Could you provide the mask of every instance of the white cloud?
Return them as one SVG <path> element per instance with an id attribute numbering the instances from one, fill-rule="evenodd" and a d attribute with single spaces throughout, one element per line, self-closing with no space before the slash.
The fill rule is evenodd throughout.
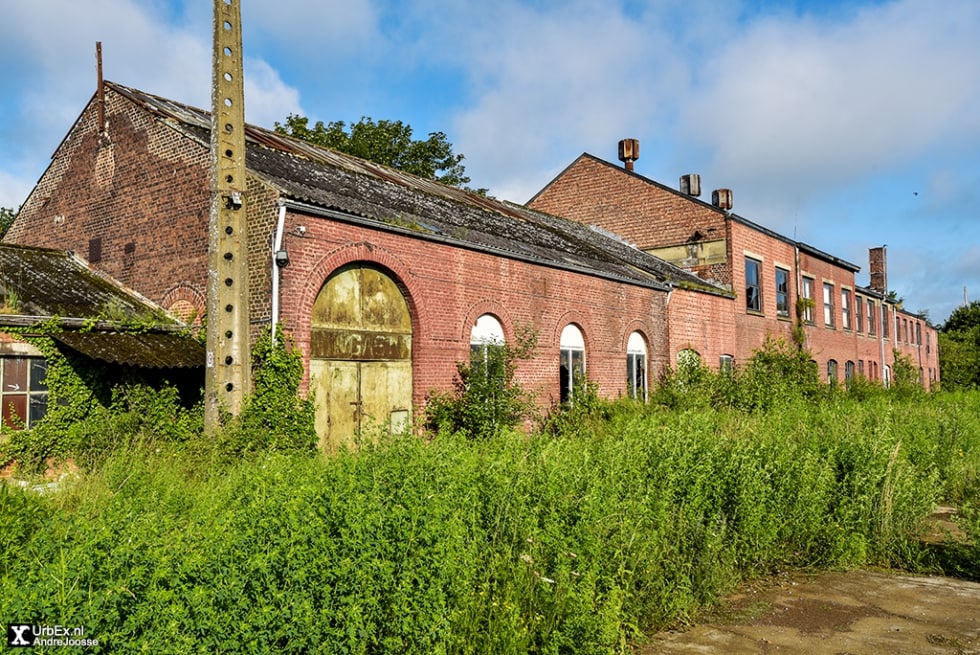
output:
<path id="1" fill-rule="evenodd" d="M 246 60 L 245 93 L 245 111 L 247 121 L 252 124 L 271 129 L 276 121 L 282 122 L 289 113 L 303 114 L 299 99 L 299 91 L 283 82 L 276 71 L 263 60 Z"/>
<path id="2" fill-rule="evenodd" d="M 468 169 L 477 184 L 492 183 L 493 190 L 522 201 L 548 180 L 541 173 L 567 164 L 584 150 L 613 155 L 619 138 L 638 136 L 639 127 L 666 121 L 672 110 L 672 100 L 660 90 L 685 83 L 687 72 L 682 58 L 673 52 L 672 37 L 658 25 L 634 22 L 606 3 L 580 1 L 546 13 L 513 3 L 493 4 L 475 18 L 479 24 L 462 26 L 456 42 L 465 44 L 460 56 L 471 73 L 471 102 L 454 120 L 458 148 L 468 156 Z"/>
<path id="3" fill-rule="evenodd" d="M 706 66 L 705 76 L 692 91 L 684 129 L 690 138 L 714 150 L 713 165 L 721 175 L 740 181 L 767 180 L 778 182 L 789 194 L 806 193 L 806 188 L 846 183 L 858 177 L 894 170 L 936 145 L 967 141 L 980 145 L 980 126 L 975 110 L 980 96 L 980 5 L 969 0 L 945 3 L 941 12 L 930 1 L 906 0 L 864 9 L 848 23 L 825 23 L 813 18 L 783 18 L 760 20 L 731 40 Z"/>
<path id="4" fill-rule="evenodd" d="M 299 54 L 308 65 L 315 65 L 324 59 L 348 52 L 352 49 L 359 50 L 369 46 L 377 36 L 378 11 L 371 0 L 278 0 L 274 2 L 260 0 L 244 3 L 242 7 L 246 44 L 254 38 L 258 44 L 275 44 L 276 48 Z"/>
<path id="5" fill-rule="evenodd" d="M 36 182 L 36 179 L 24 179 L 13 176 L 3 171 L 0 171 L 0 207 L 8 208 L 17 210 L 27 197 Z"/>
<path id="6" fill-rule="evenodd" d="M 102 41 L 103 73 L 106 79 L 203 108 L 210 107 L 212 26 L 210 12 L 194 14 L 194 20 L 179 25 L 163 14 L 164 5 L 133 0 L 97 0 L 82 2 L 75 0 L 0 0 L 4 18 L 0 25 L 0 61 L 15 61 L 17 65 L 7 67 L 0 88 L 9 98 L 0 115 L 21 128 L 4 133 L 4 143 L 0 144 L 6 171 L 23 168 L 33 184 L 47 159 L 97 88 L 96 41 Z M 299 91 L 285 84 L 273 68 L 261 58 L 247 58 L 246 66 L 247 110 L 251 121 L 268 126 L 299 108 Z"/>

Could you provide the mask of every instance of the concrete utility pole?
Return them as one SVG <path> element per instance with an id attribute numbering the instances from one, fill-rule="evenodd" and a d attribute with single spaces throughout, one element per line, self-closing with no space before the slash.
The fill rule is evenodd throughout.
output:
<path id="1" fill-rule="evenodd" d="M 209 235 L 209 262 L 207 300 L 207 352 L 205 394 L 205 429 L 212 433 L 220 427 L 222 412 L 238 415 L 244 399 L 251 390 L 249 330 L 249 304 L 246 226 L 246 171 L 242 41 L 240 0 L 214 0 L 213 65 L 211 147 L 211 197 Z"/>

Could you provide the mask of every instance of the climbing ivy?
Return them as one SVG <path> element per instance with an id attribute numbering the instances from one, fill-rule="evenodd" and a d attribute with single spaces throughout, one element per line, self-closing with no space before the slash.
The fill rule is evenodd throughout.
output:
<path id="1" fill-rule="evenodd" d="M 279 325 L 273 338 L 271 330 L 266 330 L 252 347 L 253 392 L 246 398 L 241 413 L 236 420 L 230 421 L 214 440 L 215 450 L 211 453 L 222 459 L 234 459 L 265 451 L 284 451 L 315 452 L 318 439 L 315 426 L 315 406 L 313 397 L 302 398 L 298 393 L 304 370 L 301 354 L 285 336 Z"/>
<path id="2" fill-rule="evenodd" d="M 176 454 L 203 457 L 202 463 L 224 461 L 267 450 L 312 452 L 316 449 L 315 411 L 312 399 L 299 398 L 298 391 L 303 374 L 302 357 L 278 331 L 275 341 L 267 329 L 253 348 L 254 392 L 246 400 L 241 414 L 218 434 L 204 436 L 202 390 L 200 384 L 179 386 L 156 371 L 136 367 L 104 364 L 59 347 L 53 336 L 62 329 L 56 318 L 28 330 L 8 329 L 39 350 L 47 362 L 48 413 L 29 430 L 15 430 L 0 425 L 0 466 L 15 462 L 23 472 L 40 472 L 53 463 L 69 459 L 83 467 L 97 466 L 107 455 L 132 445 L 171 450 Z"/>

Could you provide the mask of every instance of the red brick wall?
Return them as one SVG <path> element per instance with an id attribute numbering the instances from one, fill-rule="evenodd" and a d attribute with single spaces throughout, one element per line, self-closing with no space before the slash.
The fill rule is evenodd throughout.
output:
<path id="1" fill-rule="evenodd" d="M 732 267 L 733 290 L 736 294 L 734 313 L 737 338 L 736 362 L 745 362 L 757 350 L 763 346 L 767 337 L 790 340 L 795 318 L 795 308 L 797 299 L 795 253 L 794 246 L 737 221 L 728 220 L 728 257 Z M 761 312 L 750 312 L 746 305 L 745 265 L 747 256 L 760 261 L 761 303 Z M 776 267 L 789 271 L 789 316 L 782 317 L 777 314 Z"/>
<path id="2" fill-rule="evenodd" d="M 916 317 L 906 317 L 910 323 L 908 344 L 903 337 L 896 344 L 893 325 L 887 340 L 880 340 L 880 323 L 874 335 L 867 335 L 866 319 L 863 332 L 856 331 L 855 300 L 858 291 L 853 270 L 822 258 L 802 252 L 797 267 L 795 244 L 730 217 L 721 210 L 643 177 L 588 155 L 582 155 L 528 203 L 529 207 L 588 224 L 594 224 L 620 234 L 644 250 L 687 243 L 697 231 L 703 240 L 726 239 L 727 262 L 694 271 L 706 278 L 729 283 L 737 298 L 733 301 L 693 292 L 674 292 L 669 306 L 671 366 L 675 364 L 678 351 L 689 347 L 699 352 L 707 365 L 716 366 L 719 354 L 734 354 L 736 363 L 746 361 L 768 336 L 790 339 L 796 320 L 796 304 L 800 289 L 800 273 L 814 277 L 814 323 L 805 327 L 806 338 L 824 380 L 829 359 L 838 361 L 838 377 L 843 382 L 846 362 L 862 363 L 866 377 L 882 380 L 884 366 L 894 366 L 893 347 L 909 355 L 921 370 L 925 386 L 939 377 L 935 330 Z M 762 305 L 761 312 L 747 312 L 745 296 L 745 256 L 761 261 Z M 790 272 L 789 317 L 777 316 L 775 276 L 776 265 Z M 822 284 L 825 280 L 834 284 L 834 328 L 823 326 Z M 851 290 L 851 330 L 842 329 L 841 289 Z M 921 325 L 921 344 L 913 342 L 913 321 Z"/>
<path id="3" fill-rule="evenodd" d="M 301 224 L 308 228 L 305 237 L 287 236 L 284 244 L 291 262 L 282 272 L 281 320 L 303 351 L 309 353 L 309 311 L 324 280 L 341 265 L 355 261 L 372 262 L 386 268 L 403 287 L 413 313 L 414 329 L 413 346 L 415 405 L 420 405 L 429 390 L 451 388 L 456 362 L 468 359 L 470 327 L 483 312 L 495 313 L 511 340 L 520 326 L 531 326 L 539 335 L 536 358 L 521 365 L 518 378 L 538 393 L 545 406 L 558 397 L 558 359 L 560 330 L 570 321 L 579 324 L 586 338 L 587 375 L 600 384 L 600 393 L 613 397 L 626 392 L 626 343 L 631 331 L 640 331 L 647 340 L 650 376 L 655 378 L 668 360 L 665 291 L 636 287 L 424 241 L 415 238 L 290 212 L 285 230 L 288 234 Z M 72 250 L 87 258 L 91 239 L 101 239 L 101 258 L 92 264 L 164 306 L 203 316 L 207 283 L 209 203 L 208 144 L 186 137 L 107 89 L 107 96 L 108 139 L 99 136 L 94 101 L 86 108 L 26 203 L 7 240 L 17 243 Z M 271 250 L 277 215 L 277 192 L 250 175 L 247 195 L 250 298 L 254 335 L 271 320 Z"/>
<path id="4" fill-rule="evenodd" d="M 54 157 L 52 163 L 28 198 L 5 240 L 13 243 L 69 250 L 88 260 L 91 254 L 90 240 L 100 240 L 101 257 L 89 263 L 164 307 L 201 320 L 205 311 L 210 204 L 209 145 L 190 138 L 149 115 L 106 88 L 106 116 L 109 127 L 105 136 L 98 133 L 97 107 L 94 101 L 87 106 Z M 278 193 L 250 175 L 247 190 L 248 239 L 251 315 L 267 321 L 271 313 L 270 294 L 271 241 L 276 219 Z"/>
<path id="5" fill-rule="evenodd" d="M 725 213 L 692 197 L 682 195 L 640 175 L 628 172 L 588 155 L 582 155 L 528 203 L 528 207 L 587 224 L 599 225 L 618 234 L 642 249 L 682 244 L 690 241 L 695 232 L 701 232 L 701 240 L 723 238 Z"/>
<path id="6" fill-rule="evenodd" d="M 207 267 L 207 229 L 209 213 L 208 150 L 147 115 L 107 89 L 106 117 L 109 125 L 106 137 L 98 134 L 96 103 L 90 103 L 73 127 L 22 208 L 16 222 L 4 239 L 9 242 L 73 251 L 84 259 L 90 258 L 90 240 L 101 240 L 101 259 L 91 264 L 158 303 L 170 298 L 198 302 L 203 296 Z"/>
<path id="7" fill-rule="evenodd" d="M 544 407 L 557 400 L 559 394 L 558 373 L 560 331 L 569 323 L 577 323 L 585 336 L 587 377 L 599 383 L 600 393 L 610 398 L 626 394 L 626 348 L 629 335 L 637 330 L 647 339 L 649 375 L 656 379 L 667 360 L 666 293 L 517 261 L 391 233 L 290 211 L 287 218 L 285 244 L 291 260 L 282 277 L 282 322 L 304 353 L 309 353 L 310 313 L 316 296 L 329 275 L 343 265 L 354 262 L 369 262 L 382 267 L 401 285 L 413 316 L 414 402 L 419 407 L 428 391 L 450 389 L 457 362 L 468 360 L 470 331 L 480 314 L 491 313 L 500 320 L 507 339 L 512 340 L 521 327 L 531 327 L 539 339 L 534 359 L 520 364 L 518 378 L 524 386 L 537 392 Z M 305 226 L 305 236 L 296 236 L 299 225 Z"/>
<path id="8" fill-rule="evenodd" d="M 700 354 L 702 362 L 710 368 L 717 369 L 722 355 L 735 357 L 737 338 L 733 310 L 736 304 L 729 298 L 706 293 L 682 289 L 675 289 L 671 293 L 668 305 L 670 354 L 670 365 L 676 369 L 678 352 L 690 348 Z"/>

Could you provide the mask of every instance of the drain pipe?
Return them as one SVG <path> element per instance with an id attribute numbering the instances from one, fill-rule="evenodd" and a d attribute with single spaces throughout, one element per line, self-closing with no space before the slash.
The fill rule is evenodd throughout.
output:
<path id="1" fill-rule="evenodd" d="M 281 271 L 288 263 L 288 256 L 282 248 L 286 208 L 285 204 L 280 201 L 278 205 L 278 212 L 276 228 L 273 240 L 271 258 L 272 307 L 271 312 L 271 319 L 272 339 L 275 344 L 280 310 L 280 283 Z"/>

